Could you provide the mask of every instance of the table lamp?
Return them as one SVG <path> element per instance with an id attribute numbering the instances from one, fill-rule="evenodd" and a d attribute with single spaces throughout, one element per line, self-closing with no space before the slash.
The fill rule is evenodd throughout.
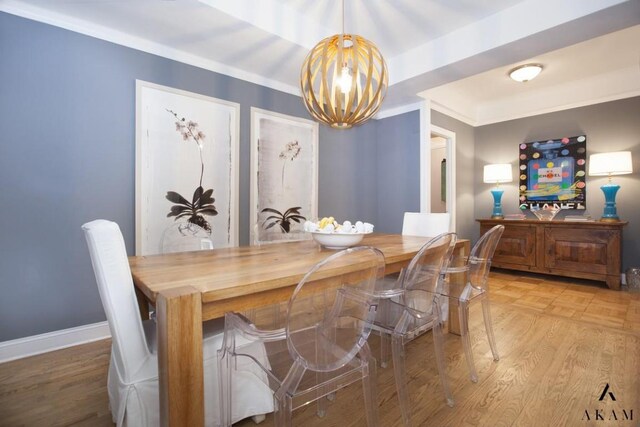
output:
<path id="1" fill-rule="evenodd" d="M 608 176 L 608 183 L 600 187 L 604 193 L 605 199 L 604 211 L 600 221 L 607 222 L 618 222 L 619 218 L 617 212 L 615 201 L 616 194 L 620 187 L 619 185 L 611 183 L 611 176 L 616 175 L 629 174 L 633 172 L 632 167 L 632 159 L 630 151 L 622 151 L 618 152 L 613 152 L 594 154 L 590 155 L 589 160 L 589 176 Z"/>
<path id="2" fill-rule="evenodd" d="M 501 204 L 501 198 L 504 191 L 499 188 L 500 183 L 508 182 L 512 182 L 512 169 L 511 164 L 490 164 L 484 166 L 484 183 L 495 183 L 496 187 L 490 191 L 493 195 L 494 203 L 491 219 L 503 219 L 504 217 Z"/>

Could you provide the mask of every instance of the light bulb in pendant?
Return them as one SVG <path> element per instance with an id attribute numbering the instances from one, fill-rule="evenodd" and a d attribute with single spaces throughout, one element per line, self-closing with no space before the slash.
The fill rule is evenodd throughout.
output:
<path id="1" fill-rule="evenodd" d="M 339 84 L 341 92 L 346 95 L 351 91 L 352 83 L 352 76 L 351 69 L 346 65 L 344 65 L 341 70 L 341 73 L 338 84 Z"/>

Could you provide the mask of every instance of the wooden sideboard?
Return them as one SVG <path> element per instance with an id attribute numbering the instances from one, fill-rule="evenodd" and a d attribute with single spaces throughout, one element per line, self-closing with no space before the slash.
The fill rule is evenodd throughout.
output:
<path id="1" fill-rule="evenodd" d="M 493 267 L 571 277 L 605 281 L 609 288 L 619 290 L 621 281 L 622 229 L 628 222 L 619 222 L 613 223 L 593 221 L 584 222 L 556 220 L 557 221 L 479 219 L 481 235 L 497 224 L 505 225 L 505 229 L 492 260 Z"/>

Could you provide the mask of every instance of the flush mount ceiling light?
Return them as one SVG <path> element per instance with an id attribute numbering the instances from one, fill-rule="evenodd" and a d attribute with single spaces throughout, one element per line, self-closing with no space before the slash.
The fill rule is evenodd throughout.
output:
<path id="1" fill-rule="evenodd" d="M 526 82 L 531 80 L 540 74 L 543 68 L 541 64 L 526 64 L 515 68 L 509 71 L 510 78 L 516 81 L 521 82 Z"/>
<path id="2" fill-rule="evenodd" d="M 338 129 L 345 129 L 364 123 L 378 111 L 384 98 L 388 84 L 388 73 L 385 61 L 376 45 L 361 36 L 344 33 L 344 0 L 342 0 L 342 33 L 325 38 L 311 49 L 302 66 L 300 83 L 304 104 L 311 115 L 317 120 Z"/>

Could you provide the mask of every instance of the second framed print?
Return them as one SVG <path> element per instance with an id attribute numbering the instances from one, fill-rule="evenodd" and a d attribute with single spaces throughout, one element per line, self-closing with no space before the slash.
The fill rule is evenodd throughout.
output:
<path id="1" fill-rule="evenodd" d="M 308 120 L 251 107 L 251 194 L 250 231 L 252 244 L 283 240 L 297 240 L 303 237 L 303 221 L 317 218 L 318 206 L 318 123 Z"/>

